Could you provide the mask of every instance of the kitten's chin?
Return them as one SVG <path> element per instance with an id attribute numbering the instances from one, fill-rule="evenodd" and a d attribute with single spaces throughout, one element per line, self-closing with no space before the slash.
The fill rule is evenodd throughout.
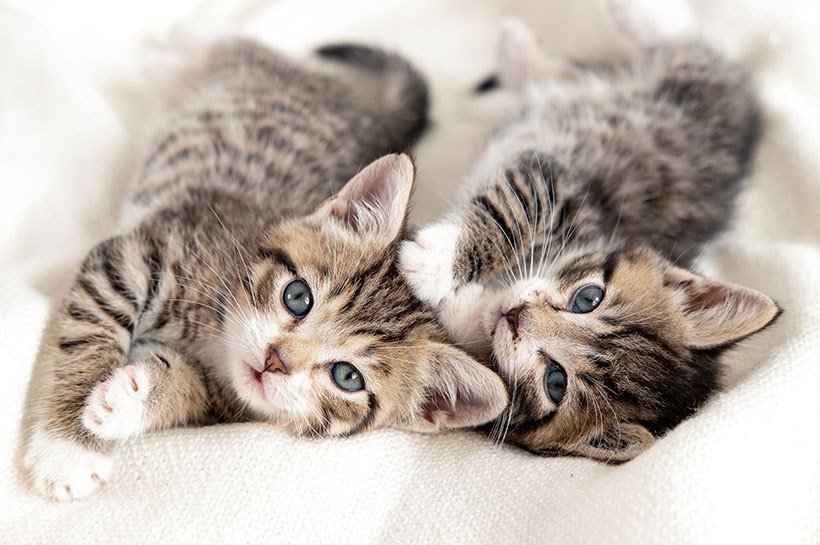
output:
<path id="1" fill-rule="evenodd" d="M 236 364 L 237 371 L 233 377 L 233 384 L 238 397 L 261 419 L 269 421 L 283 427 L 289 428 L 305 419 L 302 411 L 310 410 L 305 405 L 309 403 L 305 392 L 301 392 L 299 377 L 290 377 L 286 378 L 270 372 L 265 372 L 243 361 Z"/>

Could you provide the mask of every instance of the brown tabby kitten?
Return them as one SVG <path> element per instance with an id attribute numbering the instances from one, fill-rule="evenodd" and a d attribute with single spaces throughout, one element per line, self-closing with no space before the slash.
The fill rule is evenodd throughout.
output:
<path id="1" fill-rule="evenodd" d="M 424 128 L 428 90 L 417 72 L 398 56 L 359 46 L 333 46 L 319 50 L 320 63 L 304 69 L 252 42 L 234 41 L 215 47 L 194 79 L 193 91 L 182 108 L 162 125 L 133 184 L 127 217 L 129 228 L 91 250 L 45 341 L 44 379 L 37 392 L 25 459 L 35 489 L 48 497 L 64 500 L 86 496 L 109 478 L 113 444 L 143 433 L 176 425 L 256 420 L 276 424 L 294 433 L 317 436 L 346 435 L 390 425 L 425 431 L 478 425 L 496 418 L 507 404 L 506 386 L 495 374 L 452 345 L 431 311 L 414 299 L 396 267 L 396 244 L 403 231 L 414 169 L 407 155 L 387 155 L 356 174 L 360 167 L 390 151 L 404 149 Z"/>
<path id="2" fill-rule="evenodd" d="M 400 251 L 401 268 L 419 297 L 436 307 L 453 340 L 492 363 L 511 388 L 511 406 L 491 432 L 533 452 L 546 455 L 580 455 L 608 461 L 628 461 L 699 407 L 718 386 L 721 371 L 716 361 L 722 351 L 774 321 L 779 309 L 768 296 L 740 286 L 710 280 L 683 269 L 727 223 L 744 173 L 748 169 L 757 129 L 757 110 L 745 73 L 700 43 L 658 42 L 634 62 L 585 67 L 544 57 L 524 24 L 510 21 L 503 40 L 501 81 L 519 88 L 524 104 L 520 115 L 495 134 L 468 181 L 467 201 L 442 222 L 424 229 Z"/>

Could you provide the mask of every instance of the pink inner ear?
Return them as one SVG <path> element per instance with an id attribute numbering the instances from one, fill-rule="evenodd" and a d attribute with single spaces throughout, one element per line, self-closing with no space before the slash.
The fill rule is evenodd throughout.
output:
<path id="1" fill-rule="evenodd" d="M 396 207 L 397 200 L 403 198 L 404 184 L 412 184 L 412 164 L 405 156 L 386 156 L 371 163 L 345 185 L 339 193 L 330 211 L 331 216 L 345 223 L 347 227 L 356 232 L 387 229 L 396 222 L 401 223 L 403 219 L 394 217 L 402 210 Z"/>
<path id="2" fill-rule="evenodd" d="M 429 393 L 426 402 L 422 405 L 422 413 L 425 420 L 432 424 L 437 424 L 437 415 L 440 415 L 439 420 L 443 417 L 445 421 L 456 426 L 469 426 L 478 415 L 482 415 L 489 408 L 488 404 L 479 397 L 471 398 L 464 398 L 464 392 L 459 392 L 454 405 L 450 401 L 450 400 L 439 392 Z"/>
<path id="3" fill-rule="evenodd" d="M 716 307 L 722 305 L 735 296 L 742 297 L 742 295 L 734 293 L 732 290 L 720 284 L 708 283 L 704 286 L 699 286 L 695 285 L 691 282 L 685 282 L 684 287 L 690 296 L 687 305 L 687 311 L 698 311 Z"/>

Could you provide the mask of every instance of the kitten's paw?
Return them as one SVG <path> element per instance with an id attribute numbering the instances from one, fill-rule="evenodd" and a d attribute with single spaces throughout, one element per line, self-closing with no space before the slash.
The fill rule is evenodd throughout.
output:
<path id="1" fill-rule="evenodd" d="M 491 350 L 491 337 L 485 330 L 485 321 L 482 317 L 488 312 L 487 307 L 492 298 L 482 285 L 475 283 L 469 283 L 442 298 L 438 310 L 438 317 L 450 336 L 451 340 L 469 352 L 480 357 L 489 357 Z"/>
<path id="2" fill-rule="evenodd" d="M 399 252 L 399 263 L 401 272 L 417 297 L 428 304 L 436 307 L 444 296 L 453 291 L 454 284 L 453 273 L 457 239 L 459 234 L 458 226 L 448 223 L 443 223 L 430 226 L 418 232 L 415 240 L 403 242 Z"/>
<path id="3" fill-rule="evenodd" d="M 32 484 L 36 492 L 50 499 L 61 501 L 68 501 L 85 497 L 95 492 L 107 482 L 110 477 L 113 462 L 110 457 L 88 449 L 75 442 L 60 438 L 41 430 L 34 430 L 27 446 L 23 464 L 28 469 Z"/>
<path id="4" fill-rule="evenodd" d="M 150 389 L 150 381 L 148 375 L 140 365 L 127 365 L 117 370 L 109 379 L 97 385 L 88 398 L 83 415 L 83 425 L 98 437 L 109 440 L 124 440 L 139 434 L 143 430 L 144 404 Z"/>
<path id="5" fill-rule="evenodd" d="M 696 25 L 694 15 L 687 0 L 669 0 L 661 3 L 654 0 L 607 0 L 607 6 L 609 14 L 620 31 L 643 48 L 653 48 L 665 42 L 694 36 Z"/>

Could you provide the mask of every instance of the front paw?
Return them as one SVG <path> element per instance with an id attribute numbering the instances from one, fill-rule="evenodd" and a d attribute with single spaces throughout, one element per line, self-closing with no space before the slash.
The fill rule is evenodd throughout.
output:
<path id="1" fill-rule="evenodd" d="M 26 447 L 26 453 L 22 463 L 28 470 L 33 488 L 44 497 L 60 501 L 68 501 L 85 497 L 95 492 L 108 481 L 112 467 L 112 459 L 106 455 L 86 448 L 78 443 L 38 429 L 33 432 Z"/>
<path id="2" fill-rule="evenodd" d="M 475 283 L 469 283 L 449 294 L 442 299 L 438 310 L 438 318 L 447 331 L 452 341 L 470 353 L 480 358 L 488 359 L 491 352 L 491 337 L 487 333 L 485 327 L 485 317 L 488 313 L 488 307 L 491 303 L 492 297 L 490 293 L 486 291 L 482 285 Z"/>
<path id="3" fill-rule="evenodd" d="M 430 226 L 420 231 L 414 240 L 403 242 L 399 252 L 399 264 L 401 272 L 416 296 L 421 300 L 437 308 L 441 300 L 454 289 L 453 271 L 459 227 L 448 222 Z"/>
<path id="4" fill-rule="evenodd" d="M 141 365 L 128 365 L 115 371 L 109 379 L 97 385 L 89 397 L 83 415 L 83 423 L 87 429 L 102 439 L 111 440 L 124 440 L 142 433 L 146 401 L 150 388 L 150 381 L 148 375 Z"/>

